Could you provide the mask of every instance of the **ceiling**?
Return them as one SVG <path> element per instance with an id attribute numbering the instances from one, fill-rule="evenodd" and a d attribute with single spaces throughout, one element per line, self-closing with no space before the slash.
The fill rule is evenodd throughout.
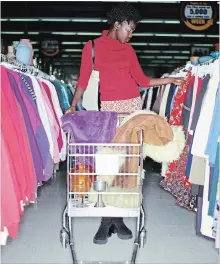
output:
<path id="1" fill-rule="evenodd" d="M 37 2 L 33 1 L 23 2 L 20 1 L 12 2 L 1 1 L 1 20 L 2 38 L 9 43 L 13 41 L 28 37 L 32 41 L 36 57 L 39 53 L 41 33 L 51 33 L 55 39 L 59 40 L 61 44 L 61 53 L 53 59 L 53 63 L 63 67 L 78 66 L 80 63 L 81 51 L 85 42 L 91 39 L 96 38 L 101 34 L 102 30 L 107 29 L 105 14 L 116 2 L 70 1 L 41 1 Z M 219 42 L 219 2 L 213 1 L 216 6 L 217 14 L 215 23 L 207 31 L 194 31 L 188 28 L 181 20 L 180 16 L 181 2 L 175 1 L 159 1 L 155 2 L 151 1 L 145 1 L 137 2 L 133 1 L 133 5 L 138 8 L 143 19 L 137 28 L 132 38 L 131 43 L 137 54 L 142 67 L 159 68 L 172 68 L 184 64 L 190 58 L 192 46 L 212 48 L 214 44 Z"/>

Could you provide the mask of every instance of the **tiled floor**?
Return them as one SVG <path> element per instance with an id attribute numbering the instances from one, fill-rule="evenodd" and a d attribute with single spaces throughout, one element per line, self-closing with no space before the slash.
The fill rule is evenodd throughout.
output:
<path id="1" fill-rule="evenodd" d="M 147 242 L 144 249 L 140 249 L 137 259 L 137 263 L 142 264 L 160 264 L 164 263 L 171 264 L 217 264 L 219 260 L 219 256 L 217 252 L 214 248 L 214 242 L 195 235 L 194 225 L 195 217 L 194 213 L 190 212 L 175 205 L 174 198 L 158 186 L 159 178 L 158 174 L 150 174 L 145 181 L 144 188 L 144 204 L 147 215 Z M 9 241 L 6 247 L 2 248 L 2 258 L 1 262 L 4 264 L 14 263 L 42 264 L 55 263 L 63 264 L 72 263 L 70 251 L 62 248 L 59 239 L 59 234 L 61 226 L 61 217 L 65 202 L 65 174 L 60 172 L 55 180 L 49 183 L 41 188 L 37 205 L 32 205 L 27 208 L 21 224 L 19 238 Z M 133 241 L 122 241 L 118 239 L 116 235 L 110 238 L 107 245 L 99 246 L 93 244 L 93 237 L 99 225 L 100 219 L 93 219 L 85 218 L 75 220 L 74 225 L 76 248 L 78 259 L 82 259 L 89 262 L 96 261 L 109 261 L 109 263 L 124 261 L 130 259 Z M 124 220 L 130 228 L 134 231 L 134 219 Z"/>

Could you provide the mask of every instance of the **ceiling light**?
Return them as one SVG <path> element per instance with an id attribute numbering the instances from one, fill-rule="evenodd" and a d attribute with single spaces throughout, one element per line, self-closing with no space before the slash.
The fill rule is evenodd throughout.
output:
<path id="1" fill-rule="evenodd" d="M 181 35 L 179 34 L 165 34 L 161 33 L 163 34 L 157 33 L 154 35 L 160 37 L 160 36 L 165 37 L 178 37 Z"/>
<path id="2" fill-rule="evenodd" d="M 193 34 L 182 34 L 179 36 L 184 37 L 205 37 L 205 35 L 199 34 L 201 35 Z"/>
<path id="3" fill-rule="evenodd" d="M 182 63 L 182 61 L 178 60 L 168 60 L 167 63 Z"/>
<path id="4" fill-rule="evenodd" d="M 190 54 L 190 51 L 180 51 L 181 54 Z"/>
<path id="5" fill-rule="evenodd" d="M 145 50 L 141 52 L 145 53 L 158 53 L 162 51 L 159 50 Z"/>
<path id="6" fill-rule="evenodd" d="M 6 18 L 1 18 L 0 21 L 8 21 L 8 19 Z"/>
<path id="7" fill-rule="evenodd" d="M 133 42 L 129 43 L 134 46 L 147 46 L 149 44 L 145 43 L 131 43 Z"/>
<path id="8" fill-rule="evenodd" d="M 161 59 L 172 59 L 174 57 L 170 56 L 156 56 L 156 58 Z"/>
<path id="9" fill-rule="evenodd" d="M 154 34 L 152 33 L 134 33 L 133 36 L 154 36 Z"/>
<path id="10" fill-rule="evenodd" d="M 165 43 L 149 43 L 149 46 L 169 46 L 169 44 Z"/>
<path id="11" fill-rule="evenodd" d="M 76 35 L 87 36 L 85 35 L 93 36 L 97 35 L 97 36 L 101 35 L 101 33 L 95 32 L 53 32 L 50 34 L 57 35 Z"/>
<path id="12" fill-rule="evenodd" d="M 154 0 L 156 1 L 139 1 L 143 3 L 143 2 L 150 3 L 157 3 L 168 4 L 166 3 L 173 4 L 180 3 L 180 1 L 160 1 Z"/>
<path id="13" fill-rule="evenodd" d="M 13 35 L 20 34 L 24 34 L 24 32 L 16 32 L 10 31 L 12 32 L 2 31 L 1 34 L 10 34 L 8 35 L 13 34 Z"/>
<path id="14" fill-rule="evenodd" d="M 213 47 L 213 44 L 193 44 L 193 46 L 200 47 Z"/>
<path id="15" fill-rule="evenodd" d="M 180 24 L 180 20 L 167 20 L 163 23 L 168 24 Z"/>
<path id="16" fill-rule="evenodd" d="M 70 20 L 73 22 L 107 22 L 107 20 L 105 19 L 91 18 L 74 18 Z"/>
<path id="17" fill-rule="evenodd" d="M 39 21 L 48 22 L 67 22 L 71 21 L 71 19 L 65 18 L 40 18 Z"/>
<path id="18" fill-rule="evenodd" d="M 152 59 L 156 57 L 154 56 L 139 56 L 139 58 L 145 58 Z"/>
<path id="19" fill-rule="evenodd" d="M 98 33 L 94 32 L 76 32 L 76 35 L 83 36 L 89 35 L 88 36 L 93 35 L 96 36 L 94 35 L 99 36 L 102 34 L 100 33 L 96 32 Z"/>
<path id="20" fill-rule="evenodd" d="M 28 32 L 29 35 L 39 35 L 39 32 Z"/>
<path id="21" fill-rule="evenodd" d="M 34 22 L 39 21 L 39 19 L 29 18 L 9 18 L 8 21 L 17 22 Z"/>
<path id="22" fill-rule="evenodd" d="M 173 54 L 177 53 L 178 55 L 180 52 L 181 51 L 168 50 L 166 51 L 159 51 L 162 53 L 167 54 L 171 53 L 170 54 L 174 53 Z"/>
<path id="23" fill-rule="evenodd" d="M 164 21 L 164 20 L 150 19 L 143 19 L 145 20 L 141 20 L 140 23 L 163 23 Z"/>
<path id="24" fill-rule="evenodd" d="M 31 41 L 32 46 L 33 45 L 37 44 L 39 43 L 35 41 Z"/>
<path id="25" fill-rule="evenodd" d="M 180 47 L 185 46 L 191 46 L 191 44 L 181 43 L 173 43 L 169 45 L 174 46 L 182 46 Z"/>
<path id="26" fill-rule="evenodd" d="M 68 52 L 81 52 L 83 50 L 81 49 L 64 49 L 61 51 Z"/>
<path id="27" fill-rule="evenodd" d="M 153 63 L 166 63 L 166 61 L 164 60 L 152 60 Z"/>
<path id="28" fill-rule="evenodd" d="M 168 20 L 160 19 L 162 20 L 152 19 L 144 19 L 139 22 L 141 23 L 157 23 L 162 24 L 160 23 L 171 24 L 180 24 L 180 20 Z"/>
<path id="29" fill-rule="evenodd" d="M 190 58 L 187 56 L 174 56 L 174 59 L 177 59 L 186 60 Z"/>
<path id="30" fill-rule="evenodd" d="M 87 43 L 85 42 L 61 42 L 62 45 L 81 45 Z"/>
<path id="31" fill-rule="evenodd" d="M 213 38 L 218 38 L 220 36 L 216 35 L 206 35 L 206 37 Z"/>

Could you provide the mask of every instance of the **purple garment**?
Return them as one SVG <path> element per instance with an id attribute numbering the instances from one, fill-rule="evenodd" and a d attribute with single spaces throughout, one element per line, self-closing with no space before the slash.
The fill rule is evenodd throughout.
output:
<path id="1" fill-rule="evenodd" d="M 64 115 L 61 119 L 64 132 L 71 132 L 71 143 L 110 143 L 114 136 L 115 136 L 117 123 L 117 113 L 113 112 L 86 111 L 81 111 L 70 114 Z"/>
<path id="2" fill-rule="evenodd" d="M 42 182 L 44 178 L 43 173 L 43 166 L 41 156 L 39 150 L 34 133 L 28 112 L 20 91 L 18 88 L 16 81 L 13 75 L 10 71 L 7 71 L 8 76 L 10 84 L 10 86 L 17 100 L 18 104 L 19 104 L 23 115 L 27 133 L 28 135 L 28 139 L 30 146 L 34 167 L 37 178 L 37 183 L 41 183 Z"/>
<path id="3" fill-rule="evenodd" d="M 22 91 L 23 89 L 23 93 L 25 93 L 26 97 L 31 105 L 32 106 L 29 105 L 29 109 L 27 104 L 26 104 L 34 132 L 41 156 L 43 164 L 43 167 L 44 181 L 46 181 L 51 178 L 52 174 L 53 174 L 54 164 L 49 149 L 49 142 L 45 130 L 38 112 L 36 101 L 33 97 L 30 91 L 31 88 L 33 91 L 33 85 L 30 77 L 27 76 L 19 73 L 19 76 L 23 78 L 21 79 L 20 77 L 21 87 Z M 34 112 L 29 110 L 32 107 L 34 110 Z"/>
<path id="4" fill-rule="evenodd" d="M 62 129 L 66 132 L 70 132 L 71 136 L 71 143 L 85 143 L 85 145 L 77 148 L 72 147 L 70 150 L 71 153 L 89 154 L 93 154 L 96 152 L 96 148 L 86 146 L 87 143 L 110 143 L 116 133 L 117 119 L 117 113 L 113 112 L 85 111 L 81 111 L 70 114 L 65 115 L 61 118 L 62 124 Z M 90 165 L 94 166 L 94 159 L 90 157 L 81 157 L 76 160 L 80 163 L 81 162 Z"/>

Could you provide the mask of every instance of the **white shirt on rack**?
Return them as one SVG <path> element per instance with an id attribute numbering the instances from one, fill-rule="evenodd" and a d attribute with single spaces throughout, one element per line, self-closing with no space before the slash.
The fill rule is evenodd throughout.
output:
<path id="1" fill-rule="evenodd" d="M 216 93 L 218 88 L 219 78 L 219 60 L 216 60 L 213 64 L 208 65 L 207 70 L 208 70 L 211 76 L 207 89 L 207 91 L 203 101 L 203 105 L 200 114 L 196 128 L 194 134 L 194 139 L 191 153 L 194 155 L 201 157 L 206 158 L 205 152 L 209 134 L 214 109 Z"/>
<path id="2" fill-rule="evenodd" d="M 59 100 L 57 95 L 56 90 L 54 86 L 50 81 L 44 80 L 42 81 L 45 82 L 49 88 L 51 93 L 52 100 L 54 107 L 54 109 L 58 118 L 59 126 L 62 127 L 61 120 L 61 118 L 63 115 L 60 105 Z M 67 151 L 66 146 L 66 137 L 62 129 L 61 128 L 61 133 L 63 144 L 60 154 L 60 158 L 63 162 L 66 158 Z"/>

